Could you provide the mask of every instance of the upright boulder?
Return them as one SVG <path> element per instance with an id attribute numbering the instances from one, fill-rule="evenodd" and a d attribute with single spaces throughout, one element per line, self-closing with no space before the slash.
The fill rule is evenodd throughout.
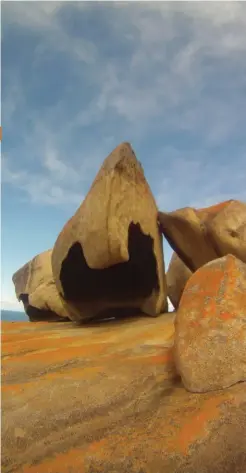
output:
<path id="1" fill-rule="evenodd" d="M 185 386 L 188 390 L 196 392 L 203 392 L 225 388 L 241 381 L 246 381 L 246 264 L 230 254 L 211 262 L 199 269 L 191 276 L 185 287 L 175 321 L 175 355 L 176 365 Z"/>
<path id="2" fill-rule="evenodd" d="M 168 269 L 166 276 L 168 296 L 172 304 L 177 311 L 179 304 L 185 286 L 192 273 L 189 269 L 178 256 L 175 252 L 174 252 L 170 261 Z"/>
<path id="3" fill-rule="evenodd" d="M 149 186 L 144 176 L 144 172 L 129 143 L 122 143 L 105 160 L 92 185 L 85 199 L 75 214 L 64 227 L 54 246 L 52 256 L 52 268 L 58 291 L 65 299 L 73 320 L 84 320 L 93 318 L 111 309 L 136 308 L 147 314 L 155 316 L 167 309 L 166 287 L 163 257 L 162 238 L 157 221 L 157 207 Z"/>
<path id="4" fill-rule="evenodd" d="M 170 213 L 159 212 L 158 217 L 161 229 L 163 233 L 174 250 L 189 269 L 193 272 L 208 262 L 215 259 L 230 253 L 236 256 L 246 263 L 246 204 L 242 202 L 234 200 L 230 200 L 204 209 L 183 208 Z"/>
<path id="5" fill-rule="evenodd" d="M 23 302 L 25 310 L 31 321 L 54 321 L 69 320 L 67 311 L 63 304 L 56 288 L 52 273 L 51 262 L 51 256 L 52 250 L 48 250 L 33 258 L 32 260 L 27 263 L 14 274 L 12 279 L 15 286 L 15 290 L 17 299 Z"/>

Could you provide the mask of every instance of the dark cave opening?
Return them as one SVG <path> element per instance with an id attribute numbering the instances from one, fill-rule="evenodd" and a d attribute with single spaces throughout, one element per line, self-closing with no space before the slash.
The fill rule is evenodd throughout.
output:
<path id="1" fill-rule="evenodd" d="M 65 300 L 76 303 L 83 302 L 88 302 L 94 300 L 110 300 L 114 302 L 125 300 L 133 300 L 141 297 L 146 298 L 151 295 L 153 289 L 159 290 L 156 259 L 153 249 L 153 241 L 152 237 L 143 233 L 139 224 L 130 223 L 128 231 L 128 239 L 129 261 L 115 265 L 105 269 L 92 269 L 87 265 L 81 245 L 77 242 L 72 246 L 62 264 L 60 274 L 60 280 L 63 288 Z"/>

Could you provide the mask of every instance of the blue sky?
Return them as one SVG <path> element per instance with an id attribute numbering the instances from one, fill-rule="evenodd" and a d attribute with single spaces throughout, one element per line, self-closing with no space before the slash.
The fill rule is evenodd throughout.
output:
<path id="1" fill-rule="evenodd" d="M 2 158 L 2 307 L 12 309 L 22 308 L 15 299 L 12 275 L 16 270 L 35 255 L 51 247 L 63 225 L 79 206 L 104 158 L 122 141 L 130 141 L 142 165 L 160 209 L 167 211 L 186 206 L 206 206 L 229 198 L 246 199 L 246 4 L 234 2 L 227 3 L 195 2 L 136 3 L 116 2 L 101 3 L 91 2 L 5 2 L 2 6 L 2 119 L 3 133 Z M 171 254 L 171 249 L 165 243 L 165 258 L 167 267 Z"/>

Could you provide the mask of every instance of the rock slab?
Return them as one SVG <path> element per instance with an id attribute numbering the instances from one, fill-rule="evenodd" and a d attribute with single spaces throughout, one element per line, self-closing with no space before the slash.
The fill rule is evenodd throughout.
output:
<path id="1" fill-rule="evenodd" d="M 222 391 L 197 394 L 186 391 L 176 373 L 172 350 L 174 331 L 173 314 L 166 314 L 156 318 L 140 318 L 76 327 L 71 323 L 2 323 L 2 473 L 202 473 L 245 473 L 246 455 L 245 443 L 246 433 L 246 384 L 241 383 Z"/>

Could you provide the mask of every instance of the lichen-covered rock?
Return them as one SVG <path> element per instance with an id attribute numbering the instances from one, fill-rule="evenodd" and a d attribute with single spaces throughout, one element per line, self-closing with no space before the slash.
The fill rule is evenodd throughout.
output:
<path id="1" fill-rule="evenodd" d="M 212 261 L 195 272 L 190 278 L 185 287 L 175 321 L 176 330 L 175 335 L 175 356 L 177 368 L 187 389 L 194 392 L 204 392 L 224 388 L 246 379 L 246 264 L 231 255 L 228 255 L 222 258 Z"/>
<path id="2" fill-rule="evenodd" d="M 157 221 L 157 209 L 155 201 L 144 175 L 142 168 L 129 144 L 123 142 L 105 160 L 85 199 L 75 214 L 64 227 L 55 244 L 52 255 L 52 268 L 58 291 L 64 298 L 69 308 L 70 313 L 74 320 L 84 320 L 92 318 L 110 309 L 131 308 L 141 309 L 144 313 L 154 316 L 159 314 L 167 309 L 167 299 L 162 246 L 162 238 Z"/>
<path id="3" fill-rule="evenodd" d="M 168 296 L 171 302 L 175 309 L 177 309 L 185 286 L 192 273 L 189 269 L 178 256 L 175 252 L 174 252 L 170 261 L 168 269 L 166 276 Z"/>
<path id="4" fill-rule="evenodd" d="M 234 200 L 229 200 L 213 206 L 202 209 L 184 208 L 169 213 L 159 212 L 158 217 L 162 231 L 170 244 L 174 250 L 189 269 L 193 272 L 208 262 L 212 260 L 231 253 L 246 263 L 246 204 L 242 202 Z"/>
<path id="5" fill-rule="evenodd" d="M 63 304 L 57 290 L 52 273 L 51 262 L 51 256 L 52 250 L 48 250 L 35 257 L 16 272 L 12 277 L 15 288 L 17 299 L 23 302 L 24 308 L 28 316 L 31 321 L 48 320 L 52 321 L 64 319 L 69 320 L 68 313 Z"/>
<path id="6" fill-rule="evenodd" d="M 246 429 L 246 386 L 244 382 L 222 391 L 197 394 L 187 392 L 177 376 L 172 355 L 172 347 L 174 330 L 172 313 L 155 318 L 138 318 L 76 327 L 71 323 L 41 323 L 37 324 L 19 323 L 2 323 L 2 469 L 2 473 L 203 473 L 245 473 L 246 453 L 245 447 Z"/>

